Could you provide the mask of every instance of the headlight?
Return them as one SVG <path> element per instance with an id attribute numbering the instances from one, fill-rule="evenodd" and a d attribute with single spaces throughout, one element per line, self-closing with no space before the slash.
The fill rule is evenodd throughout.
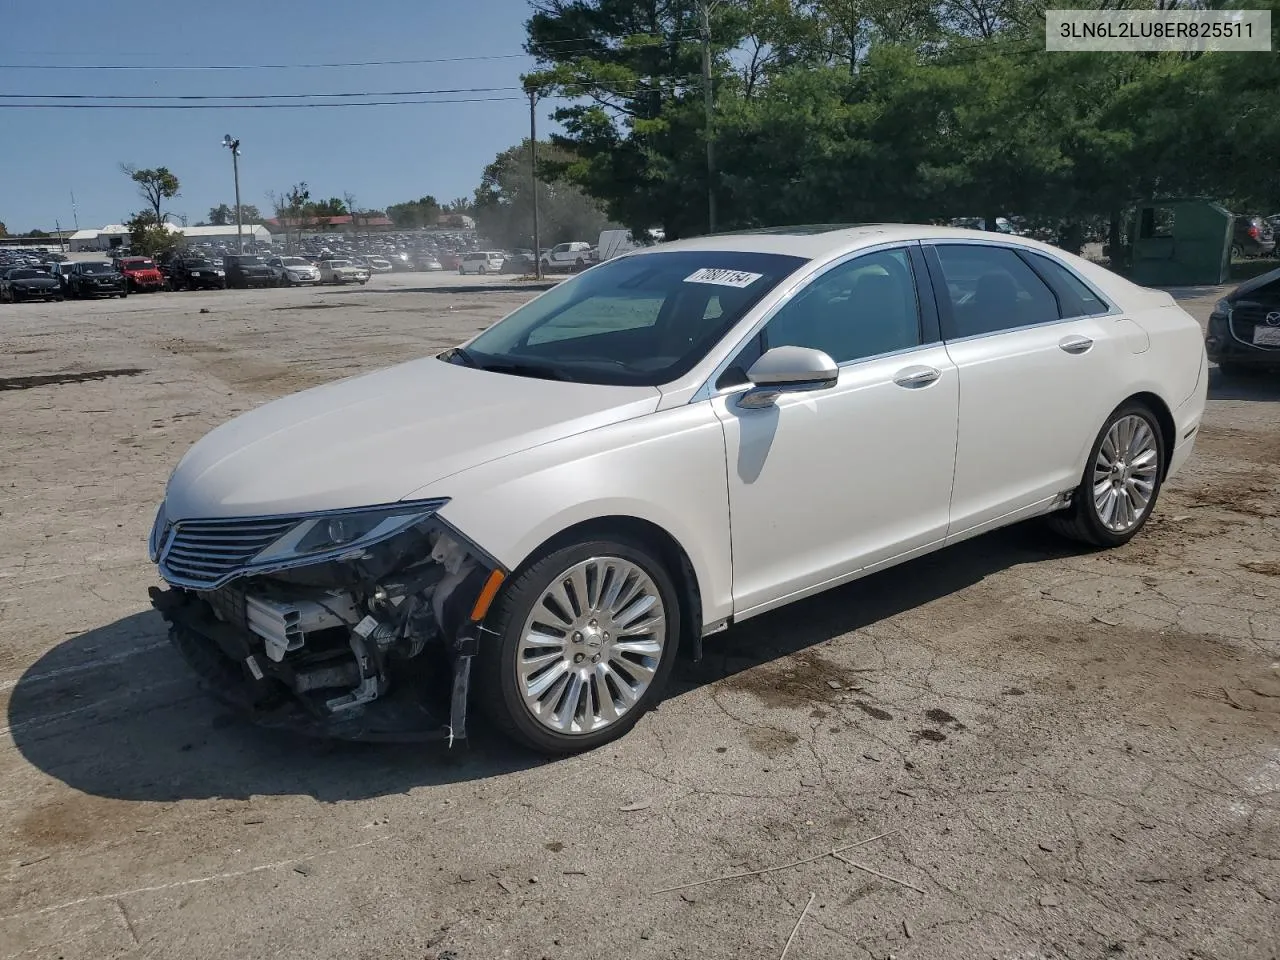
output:
<path id="1" fill-rule="evenodd" d="M 166 510 L 166 502 L 162 501 L 155 518 L 148 542 L 148 550 L 150 559 L 154 563 L 158 561 L 160 551 L 168 524 Z"/>
<path id="2" fill-rule="evenodd" d="M 336 559 L 361 552 L 366 548 L 394 536 L 432 516 L 447 503 L 447 498 L 428 501 L 410 502 L 375 508 L 336 512 L 305 518 L 251 560 L 250 566 L 277 565 L 291 566 Z"/>
<path id="3" fill-rule="evenodd" d="M 1214 306 L 1213 312 L 1221 314 L 1230 319 L 1232 314 L 1232 307 L 1229 301 L 1225 298 L 1217 301 Z"/>

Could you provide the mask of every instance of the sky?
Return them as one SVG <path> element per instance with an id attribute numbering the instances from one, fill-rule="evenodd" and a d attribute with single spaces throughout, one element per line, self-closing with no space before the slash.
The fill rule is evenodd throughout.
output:
<path id="1" fill-rule="evenodd" d="M 222 0 L 211 2 L 63 0 L 54 14 L 47 5 L 4 3 L 0 43 L 0 219 L 11 233 L 78 225 L 83 228 L 121 222 L 144 205 L 133 184 L 119 169 L 122 162 L 142 167 L 168 166 L 181 180 L 181 193 L 166 208 L 196 224 L 217 204 L 235 202 L 231 153 L 220 145 L 225 133 L 241 138 L 241 200 L 271 215 L 268 192 L 283 193 L 298 180 L 308 182 L 314 199 L 353 193 L 358 208 L 373 209 L 431 194 L 441 202 L 473 194 L 485 165 L 529 133 L 529 104 L 518 89 L 423 96 L 402 99 L 516 98 L 508 100 L 311 109 L 249 109 L 242 103 L 226 109 L 16 109 L 39 95 L 211 96 L 342 93 L 514 87 L 534 63 L 522 50 L 530 8 L 525 0 Z M 445 59 L 449 62 L 305 69 L 298 64 Z M 285 64 L 287 69 L 192 70 L 195 66 Z M 539 103 L 539 136 L 550 130 L 554 102 Z M 119 65 L 149 69 L 77 70 L 86 65 Z"/>

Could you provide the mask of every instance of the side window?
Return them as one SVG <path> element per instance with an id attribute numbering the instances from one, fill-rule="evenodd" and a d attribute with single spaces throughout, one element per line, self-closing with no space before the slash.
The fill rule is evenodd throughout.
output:
<path id="1" fill-rule="evenodd" d="M 838 364 L 921 345 L 920 317 L 914 278 L 906 250 L 889 250 L 855 258 L 820 275 L 779 309 L 759 334 L 752 339 L 718 381 L 720 387 L 746 382 L 746 371 L 766 350 L 785 345 L 803 346 L 824 351 Z"/>
<path id="2" fill-rule="evenodd" d="M 1053 292 L 1012 249 L 991 245 L 937 244 L 936 250 L 950 296 L 954 329 L 950 335 L 952 339 L 998 332 L 1060 319 L 1059 304 Z"/>
<path id="3" fill-rule="evenodd" d="M 1062 306 L 1062 316 L 1067 317 L 1097 316 L 1110 312 L 1110 306 L 1096 295 L 1074 272 L 1048 257 L 1033 253 L 1027 253 L 1039 273 L 1046 278 L 1057 294 Z"/>

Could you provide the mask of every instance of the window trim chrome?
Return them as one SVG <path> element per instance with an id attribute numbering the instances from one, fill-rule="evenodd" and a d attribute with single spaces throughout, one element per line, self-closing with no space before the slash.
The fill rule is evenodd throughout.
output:
<path id="1" fill-rule="evenodd" d="M 920 239 L 897 239 L 862 247 L 816 265 L 811 261 L 796 273 L 803 273 L 786 288 L 779 299 L 739 337 L 732 347 L 688 400 L 690 404 L 734 394 L 750 388 L 750 383 L 717 389 L 715 384 L 736 358 L 746 344 L 762 330 L 801 291 L 834 269 L 862 256 L 898 249 L 905 251 L 922 246 Z M 946 341 L 940 336 L 938 340 L 896 350 L 837 363 L 838 369 L 897 355 L 903 355 L 942 344 Z M 917 275 L 916 266 L 908 255 L 908 264 L 915 282 L 919 320 L 923 336 L 924 318 L 919 302 L 923 294 L 921 280 Z M 928 296 L 934 296 L 931 287 L 927 290 Z"/>

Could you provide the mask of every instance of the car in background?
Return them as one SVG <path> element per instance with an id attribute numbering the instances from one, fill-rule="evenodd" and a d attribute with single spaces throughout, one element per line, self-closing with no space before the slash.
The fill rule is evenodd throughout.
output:
<path id="1" fill-rule="evenodd" d="M 571 242 L 558 244 L 543 254 L 542 261 L 544 270 L 551 271 L 581 271 L 591 264 L 591 244 L 586 242 Z"/>
<path id="2" fill-rule="evenodd" d="M 139 257 L 121 258 L 115 265 L 124 278 L 130 292 L 157 292 L 164 288 L 165 278 L 153 260 Z"/>
<path id="3" fill-rule="evenodd" d="M 536 261 L 531 253 L 517 253 L 505 257 L 500 271 L 502 274 L 517 275 L 530 275 L 536 273 Z"/>
<path id="4" fill-rule="evenodd" d="M 318 269 L 321 283 L 332 284 L 362 283 L 367 282 L 368 277 L 366 273 L 350 260 L 342 259 L 327 259 L 319 262 Z"/>
<path id="5" fill-rule="evenodd" d="M 64 261 L 51 264 L 50 269 L 50 275 L 59 281 L 60 288 L 65 296 L 67 294 L 68 288 L 69 276 L 74 265 L 73 263 Z"/>
<path id="6" fill-rule="evenodd" d="M 195 290 L 200 289 L 226 289 L 227 283 L 225 270 L 220 263 L 201 256 L 186 255 L 169 261 L 169 274 L 170 284 L 173 289 Z"/>
<path id="7" fill-rule="evenodd" d="M 1241 374 L 1248 368 L 1280 368 L 1280 268 L 1247 280 L 1216 303 L 1208 321 L 1205 344 L 1209 358 L 1217 363 L 1225 375 Z"/>
<path id="8" fill-rule="evenodd" d="M 443 269 L 449 271 L 460 269 L 461 263 L 461 255 L 455 252 L 442 252 L 438 257 Z"/>
<path id="9" fill-rule="evenodd" d="M 22 266 L 10 268 L 0 273 L 0 301 L 12 303 L 28 300 L 64 300 L 64 294 L 59 280 L 46 271 L 37 270 L 33 267 Z"/>
<path id="10" fill-rule="evenodd" d="M 371 273 L 378 274 L 389 273 L 393 271 L 393 262 L 379 256 L 372 256 L 365 259 Z"/>
<path id="11" fill-rule="evenodd" d="M 1267 257 L 1273 254 L 1276 248 L 1275 234 L 1272 225 L 1268 220 L 1256 215 L 1241 215 L 1234 218 L 1231 253 L 1233 261 L 1247 257 Z"/>
<path id="12" fill-rule="evenodd" d="M 411 271 L 416 269 L 413 259 L 407 252 L 395 252 L 387 256 L 387 261 L 393 270 L 399 272 Z"/>
<path id="13" fill-rule="evenodd" d="M 251 254 L 232 254 L 223 256 L 223 267 L 228 286 L 238 288 L 263 287 L 275 285 L 275 276 L 263 256 Z"/>
<path id="14" fill-rule="evenodd" d="M 124 298 L 129 294 L 123 275 L 109 263 L 101 261 L 81 261 L 74 264 L 68 278 L 67 295 L 76 298 L 90 298 L 98 296 L 117 296 Z"/>
<path id="15" fill-rule="evenodd" d="M 463 255 L 460 261 L 458 269 L 460 275 L 477 274 L 482 275 L 502 272 L 504 256 L 500 251 L 475 251 Z"/>
<path id="16" fill-rule="evenodd" d="M 419 270 L 429 272 L 438 272 L 444 270 L 444 266 L 441 260 L 437 256 L 430 254 L 420 254 L 414 257 L 414 266 Z"/>
<path id="17" fill-rule="evenodd" d="M 296 256 L 276 256 L 268 259 L 267 264 L 272 270 L 276 285 L 281 286 L 294 286 L 308 284 L 315 284 L 321 282 L 321 276 L 318 267 L 309 260 Z"/>

